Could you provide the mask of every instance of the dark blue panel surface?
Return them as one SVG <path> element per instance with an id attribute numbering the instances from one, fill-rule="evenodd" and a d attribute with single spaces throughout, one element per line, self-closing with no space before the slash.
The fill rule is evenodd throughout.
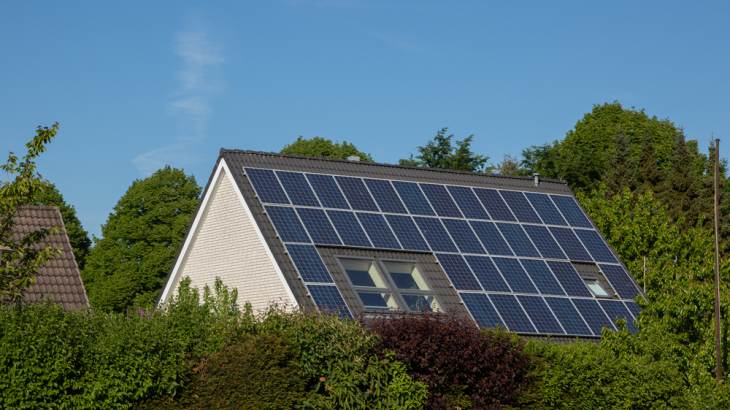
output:
<path id="1" fill-rule="evenodd" d="M 351 314 L 339 291 L 336 286 L 320 285 L 306 285 L 315 303 L 320 311 L 330 314 L 334 314 L 343 318 L 352 318 Z"/>
<path id="2" fill-rule="evenodd" d="M 575 229 L 574 231 L 587 249 L 595 261 L 599 262 L 618 263 L 617 259 L 597 232 L 593 230 L 589 230 Z"/>
<path id="3" fill-rule="evenodd" d="M 517 256 L 534 257 L 540 257 L 540 255 L 535 247 L 522 229 L 520 225 L 516 224 L 512 224 L 496 223 L 497 226 L 507 241 L 514 252 Z"/>
<path id="4" fill-rule="evenodd" d="M 390 182 L 389 180 L 369 179 L 364 179 L 364 180 L 372 195 L 383 212 L 404 214 L 408 213 Z"/>
<path id="5" fill-rule="evenodd" d="M 266 203 L 288 204 L 290 203 L 284 191 L 274 173 L 272 170 L 252 168 L 245 168 L 246 174 L 251 182 L 261 202 Z"/>
<path id="6" fill-rule="evenodd" d="M 571 299 L 574 304 L 585 320 L 594 335 L 601 336 L 601 331 L 603 327 L 607 327 L 612 330 L 616 330 L 616 329 L 612 322 L 605 314 L 598 304 L 597 300 L 583 299 Z"/>
<path id="7" fill-rule="evenodd" d="M 458 290 L 482 290 L 482 289 L 468 266 L 461 255 L 445 254 L 435 254 L 437 259 L 454 286 Z"/>
<path id="8" fill-rule="evenodd" d="M 558 259 L 567 259 L 567 257 L 560 248 L 545 226 L 531 225 L 523 225 L 524 229 L 541 254 L 543 258 Z"/>
<path id="9" fill-rule="evenodd" d="M 467 221 L 463 220 L 449 219 L 443 219 L 441 220 L 451 235 L 452 238 L 456 243 L 461 253 L 466 253 L 485 254 L 486 252 L 473 232 Z"/>
<path id="10" fill-rule="evenodd" d="M 306 176 L 309 181 L 322 205 L 327 208 L 346 209 L 350 209 L 350 208 L 340 190 L 333 177 L 329 175 L 315 174 L 306 174 Z"/>
<path id="11" fill-rule="evenodd" d="M 613 288 L 618 294 L 621 299 L 633 299 L 640 294 L 639 290 L 631 279 L 629 275 L 622 266 L 616 265 L 612 265 L 598 264 L 599 267 Z"/>
<path id="12" fill-rule="evenodd" d="M 516 191 L 512 191 L 500 190 L 500 193 L 507 203 L 516 217 L 521 222 L 542 224 L 543 223 L 523 194 L 522 192 Z"/>
<path id="13" fill-rule="evenodd" d="M 464 257 L 483 288 L 485 291 L 504 292 L 511 292 L 511 290 L 498 271 L 490 258 L 482 256 L 465 255 Z"/>
<path id="14" fill-rule="evenodd" d="M 402 249 L 390 228 L 381 214 L 361 213 L 357 213 L 358 218 L 362 224 L 374 247 L 379 248 Z"/>
<path id="15" fill-rule="evenodd" d="M 293 262 L 300 274 L 304 282 L 327 283 L 333 283 L 332 279 L 314 245 L 300 245 L 286 244 L 285 246 Z"/>
<path id="16" fill-rule="evenodd" d="M 420 186 L 439 216 L 446 217 L 462 218 L 463 216 L 446 189 L 444 185 L 425 184 L 421 183 Z"/>
<path id="17" fill-rule="evenodd" d="M 471 219 L 490 219 L 483 207 L 472 190 L 468 187 L 452 186 L 447 186 L 448 189 L 464 216 Z"/>
<path id="18" fill-rule="evenodd" d="M 630 332 L 634 333 L 638 330 L 633 322 L 634 320 L 631 314 L 626 307 L 621 301 L 613 300 L 599 300 L 599 304 L 600 304 L 604 311 L 613 322 L 618 318 L 626 320 L 626 324 L 627 328 Z"/>
<path id="19" fill-rule="evenodd" d="M 539 333 L 550 334 L 565 334 L 557 320 L 545 302 L 541 297 L 535 296 L 518 295 L 517 298 L 537 329 Z"/>
<path id="20" fill-rule="evenodd" d="M 591 223 L 573 197 L 556 195 L 550 195 L 552 200 L 570 225 L 570 226 L 590 228 L 594 228 Z"/>
<path id="21" fill-rule="evenodd" d="M 289 207 L 265 206 L 265 209 L 269 217 L 273 223 L 280 237 L 283 242 L 296 242 L 309 243 L 311 242 L 307 234 L 294 211 L 294 209 Z"/>
<path id="22" fill-rule="evenodd" d="M 482 203 L 488 212 L 491 218 L 495 220 L 508 221 L 516 221 L 515 217 L 514 217 L 504 201 L 497 191 L 492 189 L 474 188 L 475 193 Z"/>
<path id="23" fill-rule="evenodd" d="M 522 308 L 517 301 L 516 297 L 512 295 L 493 294 L 489 296 L 495 307 L 504 321 L 507 328 L 512 331 L 524 333 L 536 333 L 536 331 Z"/>
<path id="24" fill-rule="evenodd" d="M 536 193 L 526 192 L 525 194 L 545 224 L 567 226 L 567 223 L 555 206 L 548 195 Z"/>
<path id="25" fill-rule="evenodd" d="M 361 178 L 337 176 L 336 179 L 341 189 L 345 195 L 352 208 L 357 210 L 378 212 L 379 210 Z"/>
<path id="26" fill-rule="evenodd" d="M 548 265 L 555 275 L 558 281 L 569 296 L 588 297 L 592 297 L 592 295 L 583 281 L 571 263 L 565 262 L 547 261 Z"/>
<path id="27" fill-rule="evenodd" d="M 481 293 L 458 293 L 467 308 L 479 327 L 485 328 L 483 327 L 491 328 L 500 325 L 504 326 L 504 324 L 486 295 Z"/>
<path id="28" fill-rule="evenodd" d="M 395 188 L 411 214 L 434 216 L 435 214 L 428 202 L 426 198 L 421 191 L 418 184 L 414 183 L 398 181 L 392 181 Z"/>
<path id="29" fill-rule="evenodd" d="M 570 260 L 587 261 L 593 261 L 593 260 L 576 236 L 572 229 L 566 228 L 550 227 L 549 229 L 552 234 L 560 245 L 563 250 Z"/>
<path id="30" fill-rule="evenodd" d="M 523 266 L 540 292 L 541 294 L 556 295 L 565 295 L 565 294 L 555 277 L 544 261 L 540 260 L 534 260 L 522 259 L 520 261 Z"/>
<path id="31" fill-rule="evenodd" d="M 514 255 L 505 240 L 492 222 L 473 221 L 469 221 L 470 224 L 489 254 L 496 255 L 514 256 Z"/>
<path id="32" fill-rule="evenodd" d="M 493 260 L 507 282 L 514 292 L 535 294 L 539 293 L 517 259 L 494 257 Z"/>
<path id="33" fill-rule="evenodd" d="M 321 206 L 305 177 L 303 173 L 294 172 L 276 171 L 277 174 L 280 181 L 294 205 L 319 207 Z"/>
<path id="34" fill-rule="evenodd" d="M 353 212 L 343 211 L 328 210 L 327 213 L 345 245 L 355 246 L 370 247 L 372 246 L 361 226 L 355 216 Z"/>
<path id="35" fill-rule="evenodd" d="M 433 218 L 413 217 L 416 223 L 420 229 L 423 235 L 426 239 L 432 250 L 444 252 L 459 252 L 438 218 Z"/>
<path id="36" fill-rule="evenodd" d="M 634 318 L 638 318 L 639 314 L 641 310 L 637 304 L 635 302 L 631 301 L 626 301 L 622 302 L 624 303 L 633 316 Z"/>
<path id="37" fill-rule="evenodd" d="M 296 208 L 298 214 L 305 226 L 311 238 L 314 243 L 338 245 L 342 244 L 337 234 L 324 211 L 320 209 L 304 208 Z"/>
<path id="38" fill-rule="evenodd" d="M 572 335 L 593 335 L 569 299 L 563 298 L 559 298 L 545 297 L 545 300 L 552 310 L 554 314 L 561 323 L 567 334 Z"/>
<path id="39" fill-rule="evenodd" d="M 418 250 L 423 250 L 428 251 L 430 249 L 410 216 L 402 215 L 385 215 L 386 218 L 392 229 L 395 233 L 403 248 L 403 249 Z"/>

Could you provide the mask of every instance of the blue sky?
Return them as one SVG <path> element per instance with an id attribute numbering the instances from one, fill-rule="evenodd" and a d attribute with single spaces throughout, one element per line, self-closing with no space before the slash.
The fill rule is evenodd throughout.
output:
<path id="1" fill-rule="evenodd" d="M 352 142 L 380 162 L 395 163 L 447 126 L 459 140 L 474 133 L 473 151 L 491 156 L 495 164 L 507 153 L 518 154 L 526 147 L 562 138 L 593 105 L 616 100 L 685 127 L 687 135 L 705 148 L 712 132 L 721 140 L 721 156 L 730 157 L 729 27 L 729 2 L 409 1 L 272 1 L 242 2 L 138 1 L 116 2 L 1 2 L 0 16 L 0 149 L 22 153 L 37 126 L 60 122 L 60 133 L 37 162 L 43 175 L 57 185 L 90 233 L 100 236 L 100 226 L 134 179 L 146 177 L 165 164 L 186 169 L 204 186 L 221 147 L 276 152 L 300 135 Z"/>

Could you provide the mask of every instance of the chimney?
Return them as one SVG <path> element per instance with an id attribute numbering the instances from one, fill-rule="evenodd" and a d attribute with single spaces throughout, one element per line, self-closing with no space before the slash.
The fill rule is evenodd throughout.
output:
<path id="1" fill-rule="evenodd" d="M 540 174 L 538 173 L 533 173 L 533 175 L 534 183 L 535 187 L 539 188 L 540 186 Z"/>
<path id="2" fill-rule="evenodd" d="M 346 160 L 353 161 L 358 161 L 358 162 L 360 161 L 360 157 L 358 156 L 350 156 L 346 158 L 348 159 Z"/>

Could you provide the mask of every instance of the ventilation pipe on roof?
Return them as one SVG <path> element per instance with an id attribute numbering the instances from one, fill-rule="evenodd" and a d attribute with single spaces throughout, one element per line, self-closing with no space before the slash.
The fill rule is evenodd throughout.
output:
<path id="1" fill-rule="evenodd" d="M 533 175 L 534 183 L 535 187 L 539 188 L 540 186 L 540 174 L 538 173 L 533 173 Z"/>
<path id="2" fill-rule="evenodd" d="M 346 160 L 353 161 L 358 161 L 358 162 L 360 161 L 360 157 L 358 156 L 350 156 L 346 158 L 348 159 Z"/>

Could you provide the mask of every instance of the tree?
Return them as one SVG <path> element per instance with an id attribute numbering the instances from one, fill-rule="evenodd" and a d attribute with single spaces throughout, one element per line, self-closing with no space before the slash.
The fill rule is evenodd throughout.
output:
<path id="1" fill-rule="evenodd" d="M 94 238 L 95 245 L 89 253 L 82 275 L 92 307 L 108 311 L 122 311 L 140 306 L 150 306 L 154 303 L 173 261 L 197 205 L 201 191 L 193 176 L 186 176 L 184 171 L 167 166 L 142 180 L 135 180 L 115 206 L 107 221 L 102 227 L 102 239 Z"/>
<path id="2" fill-rule="evenodd" d="M 360 161 L 369 162 L 373 162 L 371 155 L 360 151 L 352 144 L 345 141 L 341 143 L 333 143 L 333 141 L 319 137 L 315 137 L 311 139 L 306 139 L 300 135 L 297 140 L 293 143 L 285 146 L 279 153 L 286 154 L 308 156 L 329 158 L 342 159 L 346 159 L 350 156 L 356 156 L 360 157 Z"/>
<path id="3" fill-rule="evenodd" d="M 633 148 L 630 143 L 629 139 L 620 127 L 617 133 L 613 140 L 613 147 L 607 156 L 607 162 L 612 165 L 606 171 L 602 179 L 607 186 L 609 195 L 613 195 L 621 192 L 624 188 L 628 188 L 633 191 L 636 185 L 636 180 L 635 159 L 633 155 Z"/>
<path id="4" fill-rule="evenodd" d="M 470 146 L 473 140 L 473 134 L 461 141 L 455 141 L 456 147 L 452 146 L 451 141 L 455 135 L 445 135 L 448 128 L 444 128 L 437 132 L 437 135 L 424 146 L 416 147 L 420 154 L 414 158 L 412 153 L 408 159 L 400 159 L 398 164 L 402 165 L 457 170 L 476 172 L 484 172 L 491 171 L 493 168 L 485 166 L 490 156 L 477 155 L 471 151 Z"/>
<path id="5" fill-rule="evenodd" d="M 498 174 L 505 175 L 526 176 L 527 174 L 524 169 L 520 167 L 520 163 L 519 158 L 508 153 L 509 154 L 504 154 L 502 162 L 501 162 L 494 168 L 493 172 L 495 172 Z"/>
<path id="6" fill-rule="evenodd" d="M 689 145 L 686 140 L 683 130 L 681 129 L 677 139 L 675 151 L 670 159 L 666 178 L 664 182 L 663 202 L 669 204 L 674 204 L 668 210 L 668 215 L 675 220 L 684 219 L 685 222 L 684 227 L 691 227 L 695 225 L 700 214 L 699 189 L 697 178 L 699 176 L 693 166 L 696 162 Z M 696 151 L 696 145 L 693 151 Z"/>
<path id="7" fill-rule="evenodd" d="M 659 169 L 657 163 L 654 153 L 654 147 L 653 138 L 648 128 L 646 127 L 639 151 L 639 155 L 636 175 L 639 192 L 644 192 L 651 189 L 658 193 L 660 189 L 662 178 L 662 173 Z"/>

